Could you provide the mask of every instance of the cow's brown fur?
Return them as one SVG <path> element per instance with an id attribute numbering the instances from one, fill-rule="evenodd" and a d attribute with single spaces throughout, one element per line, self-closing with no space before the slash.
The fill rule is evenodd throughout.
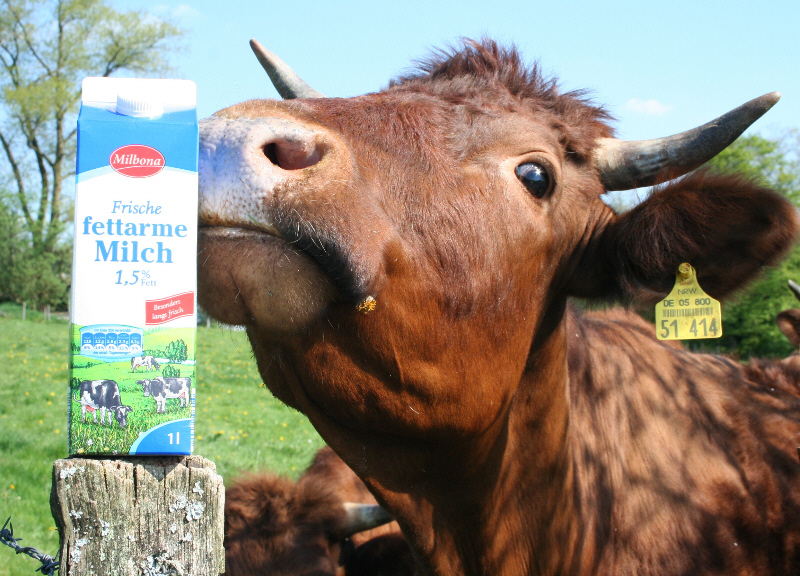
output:
<path id="1" fill-rule="evenodd" d="M 323 150 L 320 164 L 298 170 L 270 165 L 255 149 L 230 159 L 237 178 L 223 182 L 221 197 L 201 204 L 201 220 L 207 225 L 253 228 L 247 221 L 268 220 L 284 238 L 205 236 L 201 248 L 201 302 L 213 315 L 246 325 L 262 377 L 277 397 L 307 414 L 318 431 L 398 519 L 425 575 L 595 574 L 600 575 L 783 574 L 800 572 L 800 465 L 794 448 L 800 438 L 800 398 L 791 389 L 794 376 L 786 368 L 773 368 L 786 385 L 767 385 L 772 368 L 742 367 L 722 357 L 692 354 L 654 339 L 653 328 L 626 311 L 582 315 L 567 304 L 570 296 L 651 301 L 666 296 L 681 261 L 692 263 L 706 292 L 720 299 L 782 256 L 798 234 L 797 212 L 785 199 L 748 181 L 703 172 L 665 185 L 633 211 L 617 216 L 599 199 L 604 190 L 590 158 L 597 139 L 611 135 L 603 110 L 522 67 L 516 54 L 487 41 L 438 58 L 381 92 L 355 98 L 243 103 L 220 112 L 213 126 L 246 118 L 278 118 L 315 134 L 309 145 Z M 542 198 L 529 194 L 513 174 L 516 165 L 535 161 L 545 166 L 556 185 Z M 364 315 L 354 305 L 372 295 L 378 307 Z M 268 189 L 243 187 L 268 176 L 275 183 Z M 284 259 L 298 275 L 280 276 Z M 227 164 L 204 174 L 227 174 Z M 256 216 L 228 208 L 239 203 Z M 295 279 L 290 293 L 280 278 Z"/>
<path id="2" fill-rule="evenodd" d="M 309 486 L 309 491 L 318 486 L 325 486 L 327 490 L 332 490 L 341 502 L 347 502 L 377 505 L 377 502 L 361 480 L 342 460 L 331 448 L 325 447 L 317 452 L 314 459 L 309 467 L 298 481 L 298 486 Z M 395 535 L 400 533 L 400 529 L 396 521 L 365 531 L 354 534 L 350 537 L 353 543 L 357 547 L 374 538 L 386 535 Z"/>
<path id="3" fill-rule="evenodd" d="M 251 474 L 235 480 L 226 491 L 225 518 L 226 576 L 259 576 L 264 574 L 294 576 L 346 576 L 364 574 L 376 569 L 387 576 L 402 576 L 414 573 L 401 567 L 409 562 L 410 552 L 396 522 L 351 535 L 346 530 L 346 514 L 343 503 L 377 504 L 375 499 L 349 467 L 329 448 L 325 447 L 317 453 L 312 463 L 297 482 L 268 472 Z M 361 550 L 361 546 L 377 538 L 381 540 Z"/>
<path id="4" fill-rule="evenodd" d="M 342 503 L 333 490 L 321 484 L 316 490 L 302 489 L 291 480 L 266 474 L 260 474 L 241 479 L 226 491 L 225 523 L 226 572 L 227 576 L 253 576 L 257 574 L 269 574 L 290 576 L 303 575 L 335 575 L 339 566 L 339 546 L 345 515 Z"/>

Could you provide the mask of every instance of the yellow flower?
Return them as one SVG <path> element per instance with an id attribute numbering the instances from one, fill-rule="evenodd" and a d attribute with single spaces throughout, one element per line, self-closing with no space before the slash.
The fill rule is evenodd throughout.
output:
<path id="1" fill-rule="evenodd" d="M 38 424 L 43 424 L 43 420 L 40 419 L 38 422 L 40 423 Z"/>
<path id="2" fill-rule="evenodd" d="M 55 395 L 55 392 L 51 392 L 50 395 L 52 397 L 56 396 Z"/>
<path id="3" fill-rule="evenodd" d="M 61 430 L 57 429 L 53 432 L 55 432 L 55 434 L 60 434 L 60 431 Z"/>
<path id="4" fill-rule="evenodd" d="M 279 439 L 281 440 L 279 441 L 284 441 L 284 437 L 281 436 Z"/>
<path id="5" fill-rule="evenodd" d="M 10 489 L 15 490 L 15 486 L 16 485 L 12 484 L 10 485 Z"/>
<path id="6" fill-rule="evenodd" d="M 286 422 L 283 422 L 282 425 L 283 427 L 287 427 L 288 426 Z"/>

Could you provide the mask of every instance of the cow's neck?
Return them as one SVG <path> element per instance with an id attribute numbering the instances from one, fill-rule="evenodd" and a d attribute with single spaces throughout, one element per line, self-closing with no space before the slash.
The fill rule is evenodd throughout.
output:
<path id="1" fill-rule="evenodd" d="M 455 447 L 446 445 L 439 453 L 433 448 L 425 464 L 430 477 L 438 479 L 427 491 L 415 484 L 413 492 L 426 497 L 413 500 L 405 492 L 388 490 L 378 482 L 371 485 L 390 508 L 398 512 L 405 531 L 413 540 L 425 572 L 438 575 L 454 574 L 508 576 L 564 574 L 576 567 L 565 565 L 566 558 L 574 559 L 579 536 L 574 501 L 572 456 L 568 436 L 568 407 L 565 321 L 563 315 L 555 317 L 546 333 L 533 347 L 538 353 L 531 357 L 522 380 L 504 417 L 481 437 Z"/>

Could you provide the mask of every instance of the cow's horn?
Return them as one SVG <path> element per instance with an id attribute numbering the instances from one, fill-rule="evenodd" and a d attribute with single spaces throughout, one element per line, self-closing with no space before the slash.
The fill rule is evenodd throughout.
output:
<path id="1" fill-rule="evenodd" d="M 632 189 L 638 187 L 654 185 L 683 175 L 698 167 L 715 156 L 727 147 L 753 123 L 771 108 L 780 98 L 780 92 L 772 92 L 756 98 L 701 126 L 678 134 L 658 139 L 638 141 L 627 141 L 611 138 L 600 139 L 595 149 L 593 159 L 606 189 L 610 191 Z"/>
<path id="2" fill-rule="evenodd" d="M 788 281 L 789 288 L 798 300 L 800 300 L 800 285 L 799 285 L 792 280 L 790 278 Z"/>
<path id="3" fill-rule="evenodd" d="M 325 96 L 312 88 L 304 81 L 284 62 L 255 39 L 250 39 L 250 46 L 264 69 L 268 74 L 275 88 L 283 99 L 308 98 L 325 98 Z"/>
<path id="4" fill-rule="evenodd" d="M 363 504 L 347 502 L 343 504 L 347 514 L 347 521 L 346 530 L 347 536 L 360 532 L 374 528 L 388 523 L 394 520 L 385 510 L 378 505 Z"/>

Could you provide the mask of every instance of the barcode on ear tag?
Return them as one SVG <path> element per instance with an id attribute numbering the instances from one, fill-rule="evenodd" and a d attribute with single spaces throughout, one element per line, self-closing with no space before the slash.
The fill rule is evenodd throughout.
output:
<path id="1" fill-rule="evenodd" d="M 676 278 L 676 283 L 668 296 L 656 305 L 655 310 L 656 333 L 659 340 L 686 340 L 712 338 L 718 338 L 722 336 L 722 323 L 720 303 L 706 294 L 698 284 L 695 270 L 689 263 L 682 263 L 679 268 Z"/>

